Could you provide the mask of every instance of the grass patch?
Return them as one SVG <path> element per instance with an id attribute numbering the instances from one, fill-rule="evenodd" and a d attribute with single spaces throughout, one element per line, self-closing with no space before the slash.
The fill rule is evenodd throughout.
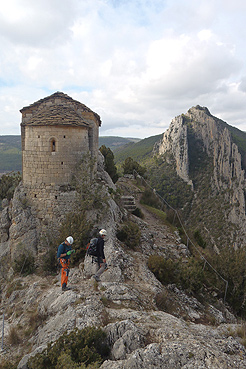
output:
<path id="1" fill-rule="evenodd" d="M 167 221 L 167 216 L 165 212 L 161 210 L 145 204 L 142 205 L 151 213 L 157 216 L 163 223 L 168 224 L 170 224 Z"/>
<path id="2" fill-rule="evenodd" d="M 240 326 L 236 329 L 236 334 L 239 338 L 240 337 L 242 345 L 245 347 L 246 347 L 246 322 L 244 321 L 243 321 Z"/>

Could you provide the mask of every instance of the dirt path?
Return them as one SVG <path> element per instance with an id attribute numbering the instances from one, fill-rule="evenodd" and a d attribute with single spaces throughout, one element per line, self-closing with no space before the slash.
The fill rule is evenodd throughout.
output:
<path id="1" fill-rule="evenodd" d="M 156 215 L 150 211 L 143 205 L 140 202 L 142 191 L 134 183 L 131 179 L 124 177 L 117 182 L 117 186 L 123 191 L 124 195 L 134 196 L 136 202 L 136 206 L 140 209 L 144 215 L 143 220 L 147 223 L 149 228 L 153 234 L 155 241 L 156 247 L 162 247 L 177 243 L 177 237 L 173 234 L 173 230 L 168 226 Z"/>

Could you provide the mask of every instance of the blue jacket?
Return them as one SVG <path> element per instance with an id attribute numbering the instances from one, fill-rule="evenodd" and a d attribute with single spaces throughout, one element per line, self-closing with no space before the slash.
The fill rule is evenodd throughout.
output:
<path id="1" fill-rule="evenodd" d="M 61 254 L 63 254 L 67 252 L 72 249 L 71 245 L 66 245 L 64 241 L 63 243 L 59 245 L 57 253 L 57 258 L 59 259 Z M 62 258 L 67 260 L 70 259 L 71 255 L 65 255 L 67 256 L 64 257 Z"/>

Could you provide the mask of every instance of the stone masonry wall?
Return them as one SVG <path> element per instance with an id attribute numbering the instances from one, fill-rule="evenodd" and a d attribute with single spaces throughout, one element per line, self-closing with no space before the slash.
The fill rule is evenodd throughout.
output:
<path id="1" fill-rule="evenodd" d="M 25 143 L 23 153 L 23 181 L 24 185 L 28 185 L 37 188 L 41 185 L 60 185 L 69 184 L 71 180 L 74 165 L 82 158 L 83 154 L 88 152 L 89 148 L 88 131 L 86 128 L 82 127 L 62 126 L 64 127 L 52 126 L 28 126 L 28 129 L 25 129 Z"/>

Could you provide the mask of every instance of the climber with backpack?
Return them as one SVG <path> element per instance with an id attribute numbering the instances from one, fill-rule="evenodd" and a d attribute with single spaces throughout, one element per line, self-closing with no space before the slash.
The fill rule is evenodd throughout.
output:
<path id="1" fill-rule="evenodd" d="M 97 265 L 96 270 L 97 268 L 95 275 L 93 275 L 93 278 L 98 282 L 100 281 L 100 277 L 102 274 L 107 268 L 106 260 L 104 252 L 104 238 L 106 237 L 107 233 L 105 229 L 101 229 L 99 232 L 99 236 L 98 238 L 94 238 L 91 240 L 87 250 L 87 255 L 91 256 L 93 258 L 92 261 L 95 261 Z"/>
<path id="2" fill-rule="evenodd" d="M 66 291 L 71 289 L 68 287 L 67 286 L 69 271 L 70 258 L 72 253 L 76 251 L 74 250 L 73 250 L 71 246 L 74 242 L 73 237 L 69 236 L 70 237 L 67 237 L 65 241 L 59 245 L 57 253 L 57 257 L 59 262 L 61 266 L 61 283 L 62 291 Z"/>

